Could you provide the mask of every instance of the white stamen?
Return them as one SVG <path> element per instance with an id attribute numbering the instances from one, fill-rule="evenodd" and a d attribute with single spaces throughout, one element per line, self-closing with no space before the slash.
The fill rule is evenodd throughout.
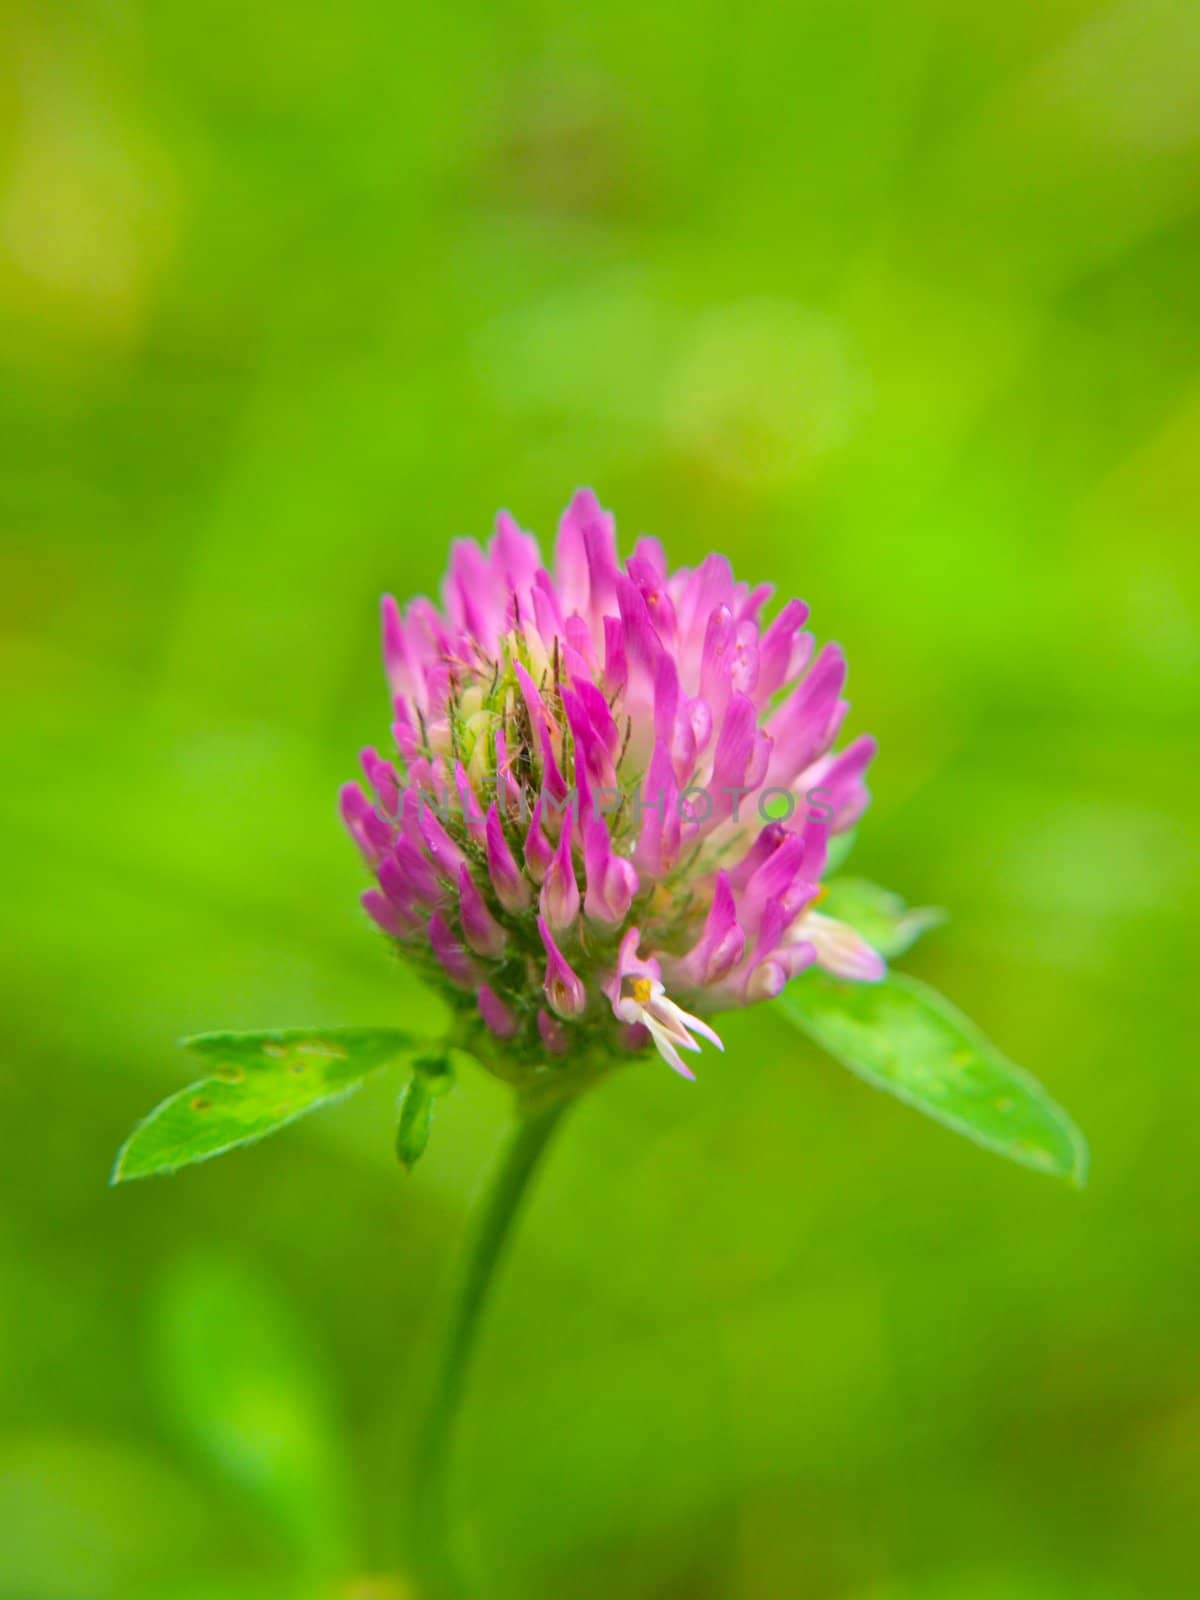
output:
<path id="1" fill-rule="evenodd" d="M 702 1048 L 692 1034 L 698 1033 L 723 1051 L 723 1043 L 714 1030 L 701 1019 L 685 1011 L 667 996 L 662 982 L 641 976 L 632 980 L 630 994 L 621 998 L 615 1006 L 616 1013 L 623 1021 L 644 1026 L 649 1032 L 660 1054 L 675 1071 L 690 1079 L 695 1077 L 679 1056 L 679 1048 L 697 1052 Z"/>

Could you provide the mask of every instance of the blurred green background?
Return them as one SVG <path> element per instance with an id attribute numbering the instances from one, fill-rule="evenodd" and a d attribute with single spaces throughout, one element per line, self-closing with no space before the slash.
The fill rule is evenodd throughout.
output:
<path id="1" fill-rule="evenodd" d="M 550 6 L 9 0 L 0 27 L 0 412 L 7 939 L 0 1080 L 0 1595 L 5 1600 L 200 1600 L 402 1593 L 363 1576 L 403 1570 L 404 1441 L 444 1272 L 507 1115 L 497 1086 L 470 1079 L 442 1106 L 427 1160 L 406 1180 L 391 1155 L 395 1080 L 216 1165 L 114 1193 L 104 1186 L 118 1141 L 188 1070 L 173 1041 L 205 1027 L 402 1022 L 426 1004 L 359 916 L 360 867 L 335 818 L 335 790 L 389 723 L 376 639 L 377 594 L 436 590 L 451 535 L 485 532 L 502 504 L 545 537 L 581 482 L 616 508 L 623 545 L 652 530 L 680 563 L 721 547 L 744 576 L 802 595 L 850 656 L 854 723 L 882 744 L 854 867 L 953 916 L 907 963 L 952 996 L 1073 1110 L 1093 1143 L 1093 1181 L 1083 1195 L 1003 1164 L 851 1080 L 764 1010 L 735 1018 L 695 1089 L 649 1062 L 579 1108 L 552 1157 L 498 1291 L 461 1434 L 456 1497 L 484 1596 L 704 1600 L 1119 1600 L 1192 1595 L 1200 1510 L 1200 1093 L 1196 1047 L 1200 410 L 1200 9 L 1184 0 L 607 7 L 597 14 Z"/>

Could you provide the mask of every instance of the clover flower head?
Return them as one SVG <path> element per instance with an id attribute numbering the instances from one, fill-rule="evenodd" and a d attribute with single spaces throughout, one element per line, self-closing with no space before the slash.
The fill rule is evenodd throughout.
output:
<path id="1" fill-rule="evenodd" d="M 693 1077 L 681 1054 L 722 1042 L 703 1015 L 773 997 L 808 965 L 867 982 L 883 976 L 883 960 L 855 931 L 819 912 L 829 837 L 851 827 L 868 802 L 863 776 L 875 749 L 868 736 L 832 751 L 846 711 L 844 656 L 834 644 L 814 654 L 805 605 L 792 599 L 764 624 L 771 588 L 737 583 L 724 556 L 711 554 L 697 568 L 670 571 L 658 541 L 642 537 L 623 565 L 617 558 L 614 523 L 589 490 L 578 492 L 560 522 L 552 572 L 543 565 L 538 543 L 503 512 L 487 552 L 470 540 L 455 543 L 440 610 L 427 600 L 383 602 L 383 654 L 393 698 L 396 760 L 363 751 L 366 788 L 348 784 L 341 795 L 344 818 L 376 881 L 362 903 L 390 939 L 450 995 L 498 1070 L 509 1076 L 654 1045 L 674 1071 Z"/>

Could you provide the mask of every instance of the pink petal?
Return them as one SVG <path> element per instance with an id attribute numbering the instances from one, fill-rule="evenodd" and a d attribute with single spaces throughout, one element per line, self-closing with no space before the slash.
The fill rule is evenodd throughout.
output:
<path id="1" fill-rule="evenodd" d="M 560 834 L 558 846 L 541 887 L 540 908 L 542 916 L 553 931 L 558 932 L 573 924 L 579 914 L 580 897 L 572 860 L 572 843 L 573 827 L 569 810 Z"/>
<path id="2" fill-rule="evenodd" d="M 460 868 L 458 880 L 460 919 L 465 943 L 479 955 L 492 959 L 498 958 L 507 946 L 507 933 L 490 911 L 465 862 Z"/>
<path id="3" fill-rule="evenodd" d="M 509 1039 L 517 1032 L 518 1022 L 512 1010 L 499 998 L 488 984 L 482 983 L 477 990 L 477 1003 L 481 1017 L 491 1032 L 500 1039 Z"/>
<path id="4" fill-rule="evenodd" d="M 539 916 L 537 920 L 538 931 L 547 956 L 543 986 L 550 1008 L 561 1017 L 569 1019 L 579 1016 L 586 1007 L 586 992 L 583 984 L 562 955 L 544 918 Z"/>
<path id="5" fill-rule="evenodd" d="M 437 959 L 450 979 L 461 987 L 470 987 L 473 979 L 473 967 L 466 952 L 456 939 L 440 914 L 436 913 L 429 919 L 428 928 L 430 944 Z"/>
<path id="6" fill-rule="evenodd" d="M 494 800 L 488 810 L 485 827 L 487 862 L 492 885 L 500 904 L 511 913 L 521 912 L 528 904 L 530 896 L 529 885 L 517 864 L 504 834 L 497 806 Z"/>

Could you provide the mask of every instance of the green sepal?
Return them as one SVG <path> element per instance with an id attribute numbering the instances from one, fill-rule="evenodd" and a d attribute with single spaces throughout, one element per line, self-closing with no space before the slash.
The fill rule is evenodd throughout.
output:
<path id="1" fill-rule="evenodd" d="M 1015 1162 L 1083 1184 L 1088 1169 L 1087 1145 L 1076 1125 L 1031 1076 L 1008 1061 L 973 1024 L 937 992 L 910 978 L 893 975 L 877 984 L 844 982 L 810 970 L 788 985 L 778 1003 L 787 1018 L 853 1072 L 956 1131 Z"/>
<path id="2" fill-rule="evenodd" d="M 399 1029 L 335 1028 L 204 1034 L 181 1041 L 183 1047 L 207 1062 L 212 1074 L 161 1102 L 138 1126 L 120 1150 L 110 1179 L 114 1184 L 163 1172 L 170 1172 L 260 1139 L 320 1106 L 351 1093 L 366 1075 L 419 1047 L 420 1042 Z"/>

